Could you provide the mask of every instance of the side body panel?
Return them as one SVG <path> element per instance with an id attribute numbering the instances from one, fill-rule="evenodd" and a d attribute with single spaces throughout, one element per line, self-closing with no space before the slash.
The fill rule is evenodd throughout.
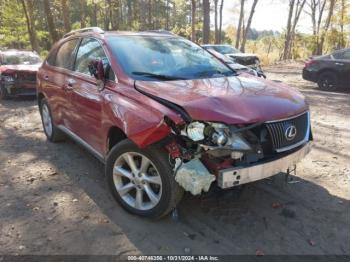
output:
<path id="1" fill-rule="evenodd" d="M 64 125 L 70 129 L 71 127 L 70 119 L 71 105 L 71 100 L 70 91 L 66 89 L 67 81 L 71 73 L 66 69 L 56 68 L 46 65 L 44 65 L 40 70 L 38 74 L 38 92 L 42 92 L 48 101 L 49 103 L 55 125 Z"/>

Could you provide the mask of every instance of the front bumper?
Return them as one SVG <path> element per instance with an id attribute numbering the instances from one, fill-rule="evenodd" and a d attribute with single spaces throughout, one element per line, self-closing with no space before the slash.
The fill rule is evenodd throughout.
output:
<path id="1" fill-rule="evenodd" d="M 36 95 L 36 83 L 31 81 L 27 81 L 15 80 L 17 81 L 7 82 L 2 81 L 1 83 L 7 91 L 9 95 L 14 96 L 31 96 Z"/>
<path id="2" fill-rule="evenodd" d="M 292 153 L 278 159 L 270 161 L 247 167 L 237 167 L 221 170 L 219 172 L 217 179 L 218 186 L 223 189 L 232 187 L 252 182 L 270 177 L 277 174 L 281 172 L 286 172 L 288 168 L 292 168 L 295 165 L 301 160 L 310 152 L 311 148 L 311 142 L 309 142 L 303 146 L 303 147 Z"/>

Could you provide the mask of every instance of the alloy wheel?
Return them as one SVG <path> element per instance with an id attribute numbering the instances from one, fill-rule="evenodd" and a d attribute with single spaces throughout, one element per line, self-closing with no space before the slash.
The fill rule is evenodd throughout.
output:
<path id="1" fill-rule="evenodd" d="M 115 187 L 122 200 L 129 205 L 129 206 L 139 210 L 149 210 L 155 207 L 160 201 L 162 193 L 162 181 L 158 171 L 150 159 L 140 153 L 132 152 L 126 152 L 118 157 L 113 168 L 113 179 Z"/>
<path id="2" fill-rule="evenodd" d="M 42 109 L 42 116 L 43 124 L 46 134 L 50 137 L 52 134 L 52 122 L 50 112 L 47 105 L 45 104 L 43 104 Z"/>
<path id="3" fill-rule="evenodd" d="M 320 87 L 322 90 L 331 91 L 335 90 L 337 86 L 337 81 L 335 76 L 328 74 L 321 76 L 319 83 Z"/>

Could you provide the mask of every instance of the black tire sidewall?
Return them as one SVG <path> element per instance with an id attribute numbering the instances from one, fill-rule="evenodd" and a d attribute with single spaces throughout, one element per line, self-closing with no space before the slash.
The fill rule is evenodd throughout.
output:
<path id="1" fill-rule="evenodd" d="M 331 72 L 323 72 L 325 73 L 321 73 L 321 75 L 319 77 L 318 85 L 321 90 L 329 91 L 333 91 L 337 89 L 338 82 L 337 79 L 337 75 L 335 73 Z M 327 87 L 323 87 L 322 83 L 323 83 L 324 79 L 325 80 L 327 79 L 331 79 L 334 84 L 334 87 L 331 88 Z"/>
<path id="2" fill-rule="evenodd" d="M 106 176 L 107 182 L 112 194 L 117 201 L 130 213 L 145 217 L 154 218 L 158 218 L 164 215 L 169 211 L 169 207 L 173 205 L 172 200 L 173 199 L 172 194 L 174 194 L 174 183 L 176 183 L 174 179 L 172 170 L 168 161 L 166 157 L 165 158 L 166 153 L 161 152 L 154 148 L 140 149 L 133 143 L 129 140 L 125 140 L 114 146 L 108 155 L 106 163 Z M 153 208 L 149 210 L 139 210 L 132 207 L 125 202 L 120 196 L 115 187 L 113 179 L 113 169 L 116 159 L 121 155 L 127 152 L 134 152 L 139 153 L 144 155 L 152 161 L 160 175 L 162 182 L 162 195 L 160 200 L 158 204 Z"/>
<path id="3" fill-rule="evenodd" d="M 0 84 L 0 100 L 3 100 L 7 99 L 9 95 L 8 94 L 7 90 Z"/>
<path id="4" fill-rule="evenodd" d="M 40 107 L 40 112 L 43 128 L 45 134 L 48 140 L 52 142 L 57 142 L 63 139 L 60 137 L 62 136 L 60 131 L 54 124 L 51 109 L 46 99 L 47 98 L 45 98 L 41 100 Z M 52 128 L 52 132 L 51 135 L 48 135 L 46 130 L 44 126 L 42 114 L 42 109 L 44 104 L 47 106 L 50 116 Z"/>

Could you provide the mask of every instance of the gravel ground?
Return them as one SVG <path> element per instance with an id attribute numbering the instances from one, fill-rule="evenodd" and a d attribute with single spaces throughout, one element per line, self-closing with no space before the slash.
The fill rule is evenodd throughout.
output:
<path id="1" fill-rule="evenodd" d="M 35 100 L 18 99 L 0 102 L 0 254 L 193 254 L 350 254 L 350 119 L 350 94 L 345 92 L 334 93 L 317 91 L 314 84 L 301 80 L 301 63 L 287 63 L 265 68 L 269 79 L 280 80 L 300 89 L 310 102 L 314 139 L 313 151 L 298 165 L 297 176 L 287 183 L 283 174 L 247 186 L 241 193 L 230 191 L 199 198 L 186 196 L 179 206 L 177 219 L 173 215 L 158 221 L 147 220 L 130 215 L 115 203 L 108 191 L 103 174 L 103 165 L 73 142 L 54 144 L 47 142 L 42 129 Z"/>

